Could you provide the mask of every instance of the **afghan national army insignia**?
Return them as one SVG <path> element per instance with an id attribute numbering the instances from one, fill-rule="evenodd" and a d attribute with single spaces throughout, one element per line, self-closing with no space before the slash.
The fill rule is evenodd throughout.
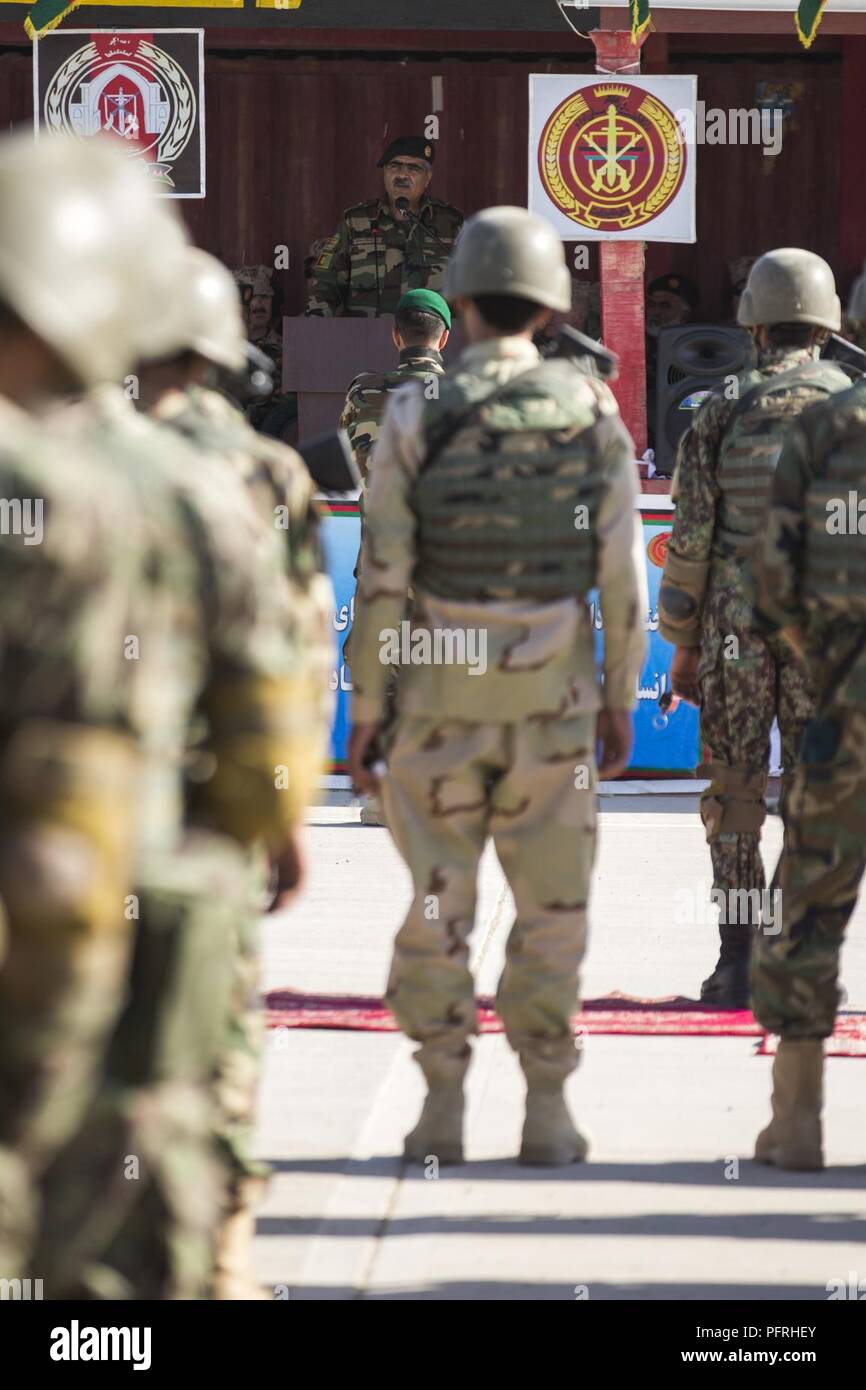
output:
<path id="1" fill-rule="evenodd" d="M 671 537 L 671 531 L 663 531 L 656 534 L 647 544 L 646 551 L 650 562 L 657 567 L 663 569 L 666 561 L 668 544 Z"/>
<path id="2" fill-rule="evenodd" d="M 583 87 L 560 103 L 546 123 L 538 147 L 539 174 L 546 193 L 558 209 L 578 225 L 603 233 L 640 227 L 658 216 L 675 199 L 684 179 L 687 154 L 683 133 L 675 116 L 655 95 L 629 83 L 605 83 Z"/>
<path id="3" fill-rule="evenodd" d="M 160 190 L 174 196 L 203 196 L 203 159 L 199 44 L 196 31 L 178 31 L 174 34 L 98 31 L 86 35 L 72 29 L 49 34 L 39 42 L 39 105 L 42 124 L 49 130 L 74 134 L 82 139 L 108 135 L 123 144 L 130 157 L 142 160 Z"/>

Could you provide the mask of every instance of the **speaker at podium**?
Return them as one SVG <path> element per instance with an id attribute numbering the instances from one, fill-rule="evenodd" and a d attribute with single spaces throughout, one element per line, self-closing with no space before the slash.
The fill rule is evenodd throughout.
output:
<path id="1" fill-rule="evenodd" d="M 655 468 L 662 476 L 671 476 L 674 470 L 679 439 L 693 421 L 695 413 L 706 396 L 728 377 L 737 375 L 755 365 L 754 343 L 750 332 L 735 325 L 690 324 L 661 329 L 658 334 L 656 388 L 655 445 Z"/>
<path id="2" fill-rule="evenodd" d="M 350 383 L 359 373 L 367 371 L 391 371 L 398 365 L 399 355 L 392 336 L 393 316 L 383 316 L 376 318 L 301 316 L 283 318 L 283 391 L 295 391 L 298 396 L 298 435 L 301 440 L 336 428 Z M 453 364 L 465 344 L 465 336 L 456 322 L 443 355 L 447 366 Z"/>

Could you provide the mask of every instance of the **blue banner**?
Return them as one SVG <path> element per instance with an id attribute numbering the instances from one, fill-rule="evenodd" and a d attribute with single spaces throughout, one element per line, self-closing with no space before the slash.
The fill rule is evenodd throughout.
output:
<path id="1" fill-rule="evenodd" d="M 673 649 L 658 633 L 658 594 L 673 512 L 641 508 L 650 607 L 646 617 L 648 637 L 648 657 L 638 685 L 634 750 L 629 770 L 632 775 L 690 775 L 698 762 L 698 711 L 682 702 L 670 716 L 661 714 L 657 702 L 669 685 L 669 672 Z M 354 617 L 354 571 L 359 546 L 360 522 L 355 503 L 330 503 L 322 528 L 328 570 L 335 590 L 335 634 L 337 641 L 337 664 L 331 673 L 331 688 L 338 693 L 331 749 L 334 773 L 344 771 L 350 716 L 349 703 L 352 684 L 342 651 Z M 602 616 L 592 601 L 591 612 L 596 632 L 596 648 L 600 655 L 603 645 Z"/>

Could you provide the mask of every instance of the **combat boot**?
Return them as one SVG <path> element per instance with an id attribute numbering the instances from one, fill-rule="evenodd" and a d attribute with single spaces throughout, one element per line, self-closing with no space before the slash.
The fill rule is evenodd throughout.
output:
<path id="1" fill-rule="evenodd" d="M 823 1100 L 823 1040 L 780 1038 L 773 1067 L 772 1121 L 758 1136 L 755 1148 L 755 1160 L 785 1169 L 811 1171 L 824 1168 L 821 1113 Z"/>
<path id="2" fill-rule="evenodd" d="M 749 968 L 752 936 L 755 929 L 747 924 L 720 925 L 721 946 L 719 958 L 713 973 L 702 983 L 700 997 L 702 1002 L 724 1010 L 748 1009 L 750 1001 Z"/>
<path id="3" fill-rule="evenodd" d="M 573 1122 L 564 1094 L 564 1080 L 540 1083 L 528 1080 L 525 1116 L 519 1162 L 532 1166 L 564 1166 L 585 1160 L 589 1150 L 588 1141 L 577 1129 Z"/>
<path id="4" fill-rule="evenodd" d="M 215 1258 L 211 1298 L 221 1301 L 268 1301 L 268 1296 L 256 1281 L 252 1271 L 252 1244 L 255 1231 L 255 1211 L 263 1191 L 262 1181 L 254 1179 L 243 1179 L 231 1193 L 230 1206 L 217 1229 L 215 1240 Z"/>
<path id="5" fill-rule="evenodd" d="M 427 1080 L 428 1090 L 418 1122 L 404 1140 L 404 1158 L 423 1163 L 430 1158 L 436 1158 L 440 1164 L 463 1163 L 463 1132 L 464 1100 L 463 1085 L 469 1060 L 468 1047 L 466 1056 L 438 1056 L 428 1059 L 421 1054 L 416 1056 Z"/>

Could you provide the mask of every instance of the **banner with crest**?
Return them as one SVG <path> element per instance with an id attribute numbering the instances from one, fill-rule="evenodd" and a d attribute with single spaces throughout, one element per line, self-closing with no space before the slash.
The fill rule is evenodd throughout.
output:
<path id="1" fill-rule="evenodd" d="M 203 28 L 143 31 L 59 29 L 48 33 L 34 41 L 34 115 L 37 137 L 40 130 L 66 132 L 86 140 L 102 132 L 121 142 L 131 158 L 143 161 L 161 196 L 181 198 L 205 197 L 204 91 Z"/>

